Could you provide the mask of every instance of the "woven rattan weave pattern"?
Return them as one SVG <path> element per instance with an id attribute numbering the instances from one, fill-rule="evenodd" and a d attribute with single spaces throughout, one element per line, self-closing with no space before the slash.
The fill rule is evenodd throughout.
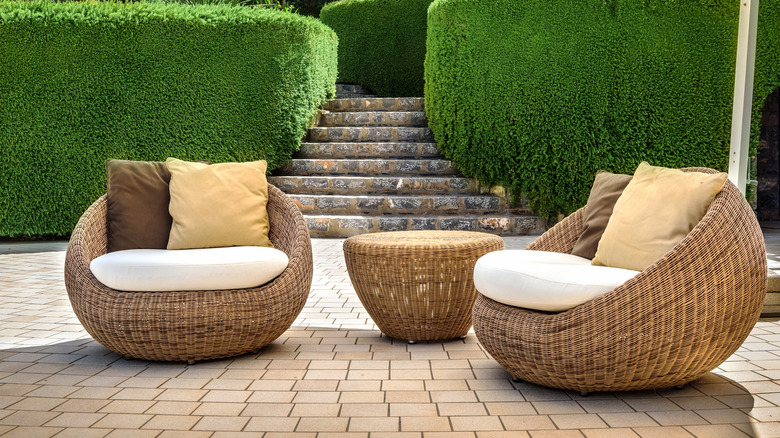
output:
<path id="1" fill-rule="evenodd" d="M 473 282 L 473 269 L 477 259 L 488 252 L 503 249 L 504 243 L 500 237 L 485 233 L 458 231 L 402 231 L 359 235 L 348 238 L 343 245 L 347 269 L 360 301 L 381 331 L 390 337 L 413 341 L 450 339 L 465 336 L 471 326 L 471 309 L 477 294 Z"/>
<path id="2" fill-rule="evenodd" d="M 92 337 L 106 347 L 127 357 L 150 360 L 191 362 L 233 356 L 256 350 L 270 343 L 288 329 L 302 309 L 308 296 L 313 276 L 311 243 L 305 221 L 294 203 L 281 191 L 270 185 L 267 208 L 270 224 L 270 239 L 275 247 L 289 255 L 289 265 L 281 275 L 266 285 L 250 289 L 210 291 L 151 292 L 120 292 L 102 285 L 90 272 L 89 265 L 92 260 L 106 252 L 106 196 L 101 197 L 86 211 L 74 229 L 67 251 L 65 265 L 65 283 L 74 312 Z"/>
<path id="3" fill-rule="evenodd" d="M 584 392 L 649 389 L 682 385 L 700 377 L 718 366 L 740 346 L 758 320 L 766 292 L 767 270 L 765 248 L 760 228 L 752 210 L 735 186 L 728 181 L 721 193 L 716 197 L 705 216 L 685 238 L 666 255 L 625 284 L 602 296 L 562 313 L 550 314 L 503 305 L 480 295 L 473 309 L 474 327 L 477 337 L 490 355 L 516 378 L 547 386 Z M 582 230 L 582 210 L 579 210 L 537 239 L 528 249 L 569 253 Z M 709 169 L 695 168 L 686 171 L 715 172 Z"/>

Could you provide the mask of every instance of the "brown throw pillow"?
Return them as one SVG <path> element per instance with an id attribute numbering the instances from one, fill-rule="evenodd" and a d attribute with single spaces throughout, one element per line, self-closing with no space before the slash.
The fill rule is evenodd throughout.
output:
<path id="1" fill-rule="evenodd" d="M 155 162 L 116 160 L 111 159 L 106 161 L 107 179 L 107 200 L 108 252 L 130 249 L 166 249 L 172 222 L 172 218 L 168 210 L 170 198 L 169 191 L 169 183 L 171 175 L 164 162 Z"/>
<path id="2" fill-rule="evenodd" d="M 583 232 L 573 247 L 572 254 L 583 258 L 594 259 L 599 242 L 611 216 L 616 202 L 632 178 L 632 175 L 615 174 L 599 170 L 595 178 L 593 186 L 583 213 Z"/>

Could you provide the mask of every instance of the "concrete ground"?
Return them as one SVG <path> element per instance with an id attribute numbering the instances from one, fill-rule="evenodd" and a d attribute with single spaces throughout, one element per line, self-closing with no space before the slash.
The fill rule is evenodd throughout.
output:
<path id="1" fill-rule="evenodd" d="M 382 336 L 362 307 L 346 274 L 341 247 L 342 239 L 313 239 L 315 275 L 309 301 L 292 328 L 258 354 L 189 365 L 124 359 L 94 342 L 80 325 L 70 307 L 63 281 L 64 242 L 14 244 L 0 241 L 0 435 L 10 437 L 122 437 L 216 437 L 249 436 L 411 438 L 459 437 L 780 437 L 780 318 L 763 318 L 740 349 L 716 369 L 681 390 L 669 389 L 615 393 L 597 393 L 584 398 L 575 393 L 512 381 L 508 373 L 484 353 L 472 333 L 463 340 L 409 344 Z M 780 270 L 780 230 L 766 230 L 769 265 Z M 506 238 L 507 248 L 523 248 L 534 237 Z"/>

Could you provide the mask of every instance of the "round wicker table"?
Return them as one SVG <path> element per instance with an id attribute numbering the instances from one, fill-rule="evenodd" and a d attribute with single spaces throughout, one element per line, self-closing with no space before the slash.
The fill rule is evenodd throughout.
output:
<path id="1" fill-rule="evenodd" d="M 471 318 L 472 308 L 477 296 L 473 281 L 473 271 L 476 260 L 486 253 L 502 249 L 504 245 L 503 239 L 494 235 L 478 232 L 432 230 L 428 231 L 404 231 L 366 234 L 351 237 L 345 240 L 343 247 L 348 273 L 361 302 L 380 330 L 388 336 L 413 342 L 427 340 L 442 340 L 466 336 L 472 323 Z"/>

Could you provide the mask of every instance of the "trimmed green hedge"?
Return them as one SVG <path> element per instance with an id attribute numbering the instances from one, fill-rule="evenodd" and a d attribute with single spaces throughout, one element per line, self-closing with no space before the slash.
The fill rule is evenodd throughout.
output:
<path id="1" fill-rule="evenodd" d="M 392 97 L 417 97 L 423 95 L 427 10 L 432 0 L 341 0 L 325 5 L 319 14 L 322 22 L 334 29 L 339 37 L 338 63 L 339 67 L 339 82 L 361 84 L 381 96 Z"/>
<path id="2" fill-rule="evenodd" d="M 216 162 L 267 159 L 270 169 L 283 164 L 297 148 L 320 103 L 335 92 L 337 36 L 316 19 L 258 8 L 151 3 L 53 2 L 0 2 L 0 238 L 69 235 L 82 212 L 106 190 L 105 159 L 164 160 L 167 156 Z"/>
<path id="3" fill-rule="evenodd" d="M 730 136 L 735 56 L 739 8 L 737 1 L 691 0 L 681 2 L 604 0 L 559 1 L 537 0 L 497 0 L 488 8 L 472 0 L 436 0 L 429 9 L 425 84 L 426 112 L 440 148 L 466 175 L 475 175 L 482 183 L 508 185 L 516 195 L 520 193 L 546 218 L 569 213 L 584 204 L 597 169 L 630 174 L 642 160 L 670 167 L 705 166 L 726 170 Z M 753 122 L 757 126 L 764 99 L 780 82 L 778 0 L 762 0 L 761 4 Z M 754 129 L 754 144 L 759 132 Z"/>

